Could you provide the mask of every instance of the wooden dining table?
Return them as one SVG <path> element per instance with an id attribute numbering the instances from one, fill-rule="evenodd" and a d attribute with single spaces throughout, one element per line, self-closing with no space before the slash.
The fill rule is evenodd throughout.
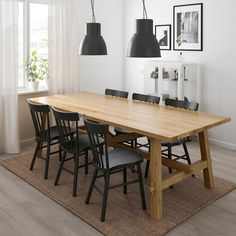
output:
<path id="1" fill-rule="evenodd" d="M 124 99 L 88 92 L 80 92 L 80 93 L 57 95 L 47 96 L 28 99 L 34 103 L 47 104 L 66 111 L 76 112 L 92 120 L 125 129 L 131 132 L 116 136 L 109 133 L 109 145 L 115 148 L 118 147 L 133 148 L 124 144 L 123 142 L 144 136 L 148 137 L 150 141 L 150 150 L 148 151 L 136 148 L 133 149 L 145 158 L 150 160 L 150 177 L 149 182 L 150 206 L 149 208 L 151 217 L 156 220 L 160 220 L 163 214 L 162 205 L 162 194 L 163 190 L 184 179 L 198 172 L 203 171 L 204 186 L 209 189 L 214 188 L 214 183 L 209 145 L 208 140 L 208 129 L 215 127 L 230 121 L 230 117 L 224 117 L 202 112 L 198 112 L 159 105 L 149 104 L 142 102 L 128 99 Z M 185 164 L 181 162 L 162 157 L 161 152 L 161 142 L 172 142 L 192 135 L 198 135 L 199 138 L 200 154 L 199 160 L 189 165 Z M 164 177 L 162 174 L 162 167 L 164 166 L 174 169 L 172 173 Z"/>

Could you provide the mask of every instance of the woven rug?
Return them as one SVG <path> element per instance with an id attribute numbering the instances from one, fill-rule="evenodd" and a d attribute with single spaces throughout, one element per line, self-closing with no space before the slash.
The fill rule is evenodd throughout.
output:
<path id="1" fill-rule="evenodd" d="M 72 187 L 73 175 L 63 170 L 58 187 L 53 185 L 58 166 L 58 156 L 51 157 L 50 161 L 49 176 L 48 180 L 43 180 L 44 160 L 37 158 L 33 172 L 28 170 L 31 161 L 32 155 L 27 155 L 1 161 L 0 164 L 13 173 L 32 185 L 47 196 L 67 209 L 105 235 L 110 235 L 114 236 L 123 235 L 133 235 L 137 236 L 150 235 L 163 235 L 192 215 L 235 188 L 234 184 L 215 177 L 215 188 L 211 190 L 205 188 L 203 182 L 202 176 L 190 177 L 183 181 L 175 185 L 173 189 L 166 189 L 163 193 L 163 219 L 159 221 L 155 221 L 150 218 L 148 211 L 144 212 L 142 209 L 139 188 L 138 184 L 128 185 L 128 194 L 124 196 L 122 188 L 109 190 L 106 217 L 105 223 L 100 222 L 100 217 L 102 202 L 102 196 L 94 190 L 89 206 L 84 203 L 93 171 L 93 166 L 90 164 L 88 176 L 84 174 L 84 169 L 79 169 L 78 184 L 78 193 L 77 197 L 72 197 Z M 111 185 L 122 181 L 122 175 L 119 173 L 111 176 Z M 128 170 L 128 179 L 136 178 L 135 174 Z M 146 198 L 148 204 L 148 189 L 147 191 L 148 180 L 145 180 L 146 190 Z M 99 178 L 97 182 L 102 188 L 103 185 L 103 178 Z M 67 168 L 73 168 L 73 160 L 67 163 Z M 81 162 L 84 160 L 82 156 Z"/>

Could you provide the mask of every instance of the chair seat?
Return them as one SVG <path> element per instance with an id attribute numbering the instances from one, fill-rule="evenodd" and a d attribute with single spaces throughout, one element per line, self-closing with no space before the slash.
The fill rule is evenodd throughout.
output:
<path id="1" fill-rule="evenodd" d="M 128 165 L 134 165 L 138 163 L 143 161 L 143 159 L 140 155 L 133 151 L 127 149 L 119 148 L 117 149 L 115 149 L 109 152 L 109 170 L 113 170 L 122 168 L 127 166 Z M 106 160 L 104 155 L 103 157 L 103 161 L 105 165 Z"/>
<path id="2" fill-rule="evenodd" d="M 161 143 L 162 146 L 169 147 L 177 146 L 182 144 L 184 142 L 180 141 L 174 141 L 176 142 L 171 142 Z"/>
<path id="3" fill-rule="evenodd" d="M 191 141 L 190 137 L 187 137 L 173 142 L 165 142 L 160 144 L 163 146 L 168 147 L 172 147 L 183 144 L 183 143 L 190 142 Z"/>
<path id="4" fill-rule="evenodd" d="M 59 135 L 57 126 L 52 126 L 51 125 L 50 130 L 45 130 L 44 132 L 45 136 L 44 134 L 45 140 L 53 140 L 58 139 L 59 139 Z M 49 138 L 49 132 L 50 134 L 50 139 Z M 74 132 L 73 129 L 72 132 Z M 69 133 L 69 128 L 68 131 Z"/>
<path id="5" fill-rule="evenodd" d="M 58 130 L 56 126 L 51 126 L 49 130 L 48 129 L 43 131 L 44 133 L 44 135 L 40 135 L 43 133 L 38 134 L 37 137 L 39 137 L 39 138 L 43 136 L 44 136 L 44 139 L 42 140 L 49 141 L 47 140 L 52 140 L 59 139 L 59 135 Z"/>
<path id="6" fill-rule="evenodd" d="M 88 136 L 89 135 L 83 134 L 81 135 L 79 135 L 79 144 L 80 145 L 76 146 L 76 141 L 73 141 L 61 144 L 62 145 L 62 149 L 63 149 L 68 152 L 71 153 L 80 153 L 84 151 L 85 150 L 90 148 L 90 142 Z"/>
<path id="7" fill-rule="evenodd" d="M 114 127 L 116 128 L 114 129 L 117 134 L 122 134 L 122 133 L 126 134 L 133 133 L 125 129 L 121 128 Z"/>

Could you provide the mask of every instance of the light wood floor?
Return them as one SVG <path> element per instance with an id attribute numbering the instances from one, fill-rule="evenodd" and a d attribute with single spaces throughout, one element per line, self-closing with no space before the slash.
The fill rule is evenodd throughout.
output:
<path id="1" fill-rule="evenodd" d="M 2 167 L 0 167 L 0 236 L 32 236 L 30 235 L 39 236 L 71 236 L 75 235 L 80 236 L 90 236 L 99 235 L 101 234 L 62 207 L 38 191 L 37 190 Z M 179 225 L 166 235 L 171 236 L 183 236 L 202 235 L 200 236 L 223 235 L 230 236 L 236 235 L 236 190 L 234 190 L 191 217 L 183 223 Z M 220 148 L 215 146 L 211 146 L 211 152 L 213 160 L 213 165 L 214 175 L 230 181 L 236 183 L 236 152 Z M 192 158 L 194 159 L 199 156 L 199 150 L 197 142 L 189 145 L 189 150 Z M 32 145 L 27 145 L 22 148 L 22 152 L 27 153 L 32 152 Z M 10 155 L 1 155 L 0 160 L 15 157 Z"/>

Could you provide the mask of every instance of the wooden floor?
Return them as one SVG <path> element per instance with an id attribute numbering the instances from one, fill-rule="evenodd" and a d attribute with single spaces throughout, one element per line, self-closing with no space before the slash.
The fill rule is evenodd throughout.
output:
<path id="1" fill-rule="evenodd" d="M 62 207 L 11 173 L 0 166 L 0 236 L 32 236 L 30 235 L 39 236 L 60 236 L 64 235 L 71 236 L 75 235 L 80 236 L 90 236 L 99 235 L 101 234 Z M 230 236 L 236 235 L 236 189 L 228 194 L 194 215 L 167 234 L 169 236 L 183 236 L 202 235 L 200 236 L 223 235 Z M 230 181 L 236 183 L 236 152 L 220 148 L 215 146 L 211 146 L 211 152 L 213 159 L 213 167 L 214 175 Z M 189 145 L 190 154 L 193 159 L 199 156 L 199 150 L 197 142 Z M 27 153 L 32 151 L 32 145 L 27 145 L 22 148 L 22 152 Z M 8 155 L 1 155 L 0 160 L 8 158 L 14 158 L 14 156 Z"/>

